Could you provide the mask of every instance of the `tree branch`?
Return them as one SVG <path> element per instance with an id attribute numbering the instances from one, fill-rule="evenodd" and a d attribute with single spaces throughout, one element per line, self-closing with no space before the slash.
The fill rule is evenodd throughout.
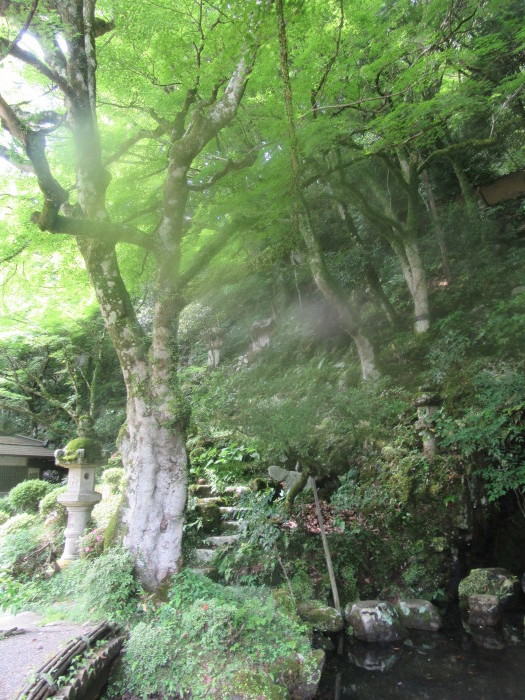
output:
<path id="1" fill-rule="evenodd" d="M 209 178 L 207 182 L 196 184 L 190 184 L 188 189 L 195 191 L 203 191 L 213 186 L 216 182 L 224 177 L 231 172 L 237 171 L 254 164 L 257 158 L 257 152 L 251 152 L 242 159 L 238 161 L 235 161 L 228 159 L 226 166 L 220 171 L 219 171 Z"/>
<path id="2" fill-rule="evenodd" d="M 136 144 L 143 139 L 156 139 L 167 133 L 170 127 L 169 121 L 165 120 L 155 129 L 153 130 L 140 129 L 136 134 L 125 140 L 115 152 L 104 161 L 104 168 L 117 161 Z"/>
<path id="3" fill-rule="evenodd" d="M 8 262 L 18 256 L 24 250 L 29 246 L 29 242 L 26 242 L 14 252 L 0 259 L 0 265 L 4 264 L 4 263 Z"/>
<path id="4" fill-rule="evenodd" d="M 50 170 L 46 155 L 46 141 L 43 133 L 29 129 L 20 119 L 11 107 L 0 94 L 0 119 L 4 128 L 9 131 L 13 138 L 19 140 L 22 144 L 37 176 L 40 188 L 45 198 L 44 209 L 38 224 L 43 231 L 49 222 L 53 219 L 63 203 L 67 201 L 68 194 L 53 176 Z"/>
<path id="5" fill-rule="evenodd" d="M 19 60 L 31 66 L 54 83 L 59 86 L 63 93 L 71 97 L 73 96 L 72 90 L 69 84 L 59 73 L 52 69 L 30 52 L 23 49 L 15 45 L 11 47 L 8 53 Z M 8 42 L 4 39 L 0 39 L 0 49 L 5 50 L 8 48 Z"/>
<path id="6" fill-rule="evenodd" d="M 239 230 L 242 226 L 249 226 L 251 220 L 247 219 L 241 220 L 237 220 L 225 226 L 222 230 L 218 231 L 210 242 L 198 251 L 198 252 L 193 258 L 192 262 L 180 275 L 178 283 L 178 289 L 182 291 L 207 265 L 225 246 L 235 232 Z"/>
<path id="7" fill-rule="evenodd" d="M 102 220 L 99 221 L 58 215 L 47 225 L 46 231 L 57 234 L 66 234 L 82 238 L 87 238 L 110 244 L 115 244 L 121 242 L 132 244 L 155 253 L 156 249 L 154 241 L 147 233 L 135 228 Z M 42 214 L 36 211 L 31 217 L 32 222 L 38 223 Z"/>
<path id="8" fill-rule="evenodd" d="M 334 54 L 329 60 L 326 65 L 322 76 L 316 88 L 312 89 L 311 94 L 311 102 L 314 120 L 316 117 L 316 110 L 318 107 L 317 99 L 321 91 L 322 91 L 327 80 L 330 72 L 339 54 L 342 30 L 344 25 L 344 11 L 343 0 L 340 0 L 340 19 Z"/>
<path id="9" fill-rule="evenodd" d="M 464 149 L 472 147 L 485 148 L 495 145 L 498 141 L 500 137 L 496 136 L 484 139 L 472 139 L 459 143 L 452 144 L 440 149 L 438 149 L 425 158 L 421 164 L 417 167 L 417 173 L 419 174 L 425 170 L 434 159 L 442 157 L 449 157 Z"/>
<path id="10" fill-rule="evenodd" d="M 39 0 L 34 0 L 33 4 L 28 15 L 24 24 L 13 41 L 11 43 L 4 51 L 4 56 L 0 60 L 0 61 L 11 52 L 11 51 L 18 43 L 23 35 L 28 29 L 36 11 L 38 4 Z"/>
<path id="11" fill-rule="evenodd" d="M 35 173 L 33 166 L 29 163 L 24 163 L 16 160 L 13 156 L 9 149 L 4 146 L 0 145 L 0 157 L 10 163 L 14 167 L 23 172 L 31 174 Z"/>

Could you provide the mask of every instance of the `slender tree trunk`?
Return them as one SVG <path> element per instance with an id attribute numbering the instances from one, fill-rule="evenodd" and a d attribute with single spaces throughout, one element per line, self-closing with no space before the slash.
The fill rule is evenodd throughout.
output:
<path id="1" fill-rule="evenodd" d="M 396 311 L 385 292 L 381 284 L 378 273 L 372 263 L 366 262 L 364 265 L 364 273 L 368 284 L 374 296 L 383 310 L 388 321 L 394 326 L 398 327 L 401 325 L 399 317 Z M 346 205 L 338 200 L 336 203 L 338 212 L 348 233 L 360 248 L 364 249 L 362 238 L 359 234 Z"/>
<path id="2" fill-rule="evenodd" d="M 448 283 L 450 283 L 452 278 L 449 262 L 445 234 L 440 218 L 435 198 L 433 193 L 428 173 L 425 169 L 421 176 L 428 200 L 431 215 L 441 255 L 441 261 L 443 272 Z"/>
<path id="3" fill-rule="evenodd" d="M 344 296 L 337 283 L 332 277 L 326 267 L 322 250 L 316 234 L 308 204 L 302 192 L 299 159 L 299 153 L 293 108 L 292 90 L 290 81 L 286 29 L 284 15 L 283 0 L 276 0 L 277 17 L 280 51 L 280 71 L 283 85 L 285 109 L 290 143 L 290 151 L 294 215 L 300 233 L 305 243 L 308 254 L 309 264 L 315 284 L 336 312 L 344 329 L 353 339 L 359 357 L 363 379 L 367 380 L 377 377 L 379 373 L 376 367 L 374 348 L 362 328 L 358 313 Z M 300 216 L 298 211 L 300 206 L 302 211 Z"/>
<path id="4" fill-rule="evenodd" d="M 359 358 L 363 380 L 375 379 L 379 376 L 375 361 L 375 354 L 373 346 L 365 333 L 361 330 L 359 318 L 337 283 L 332 277 L 326 267 L 320 246 L 310 226 L 306 224 L 302 229 L 302 234 L 307 247 L 310 267 L 315 284 L 326 300 L 336 312 L 342 327 L 351 337 L 355 345 Z"/>
<path id="5" fill-rule="evenodd" d="M 412 295 L 414 307 L 414 329 L 415 333 L 423 333 L 428 331 L 430 323 L 428 292 L 428 286 L 423 262 L 417 241 L 412 238 L 407 238 L 403 242 L 405 252 L 410 268 L 412 283 Z"/>
<path id="6" fill-rule="evenodd" d="M 479 203 L 472 186 L 463 168 L 455 158 L 452 158 L 451 161 L 455 175 L 456 175 L 465 204 L 468 216 L 471 221 L 475 221 L 479 220 Z"/>

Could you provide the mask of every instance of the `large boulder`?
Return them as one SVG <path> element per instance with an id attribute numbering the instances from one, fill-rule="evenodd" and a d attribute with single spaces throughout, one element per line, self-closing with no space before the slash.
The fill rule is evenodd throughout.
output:
<path id="1" fill-rule="evenodd" d="M 343 619 L 341 615 L 337 610 L 318 601 L 308 601 L 298 605 L 298 611 L 299 617 L 310 625 L 317 631 L 330 633 L 340 631 L 343 627 Z"/>
<path id="2" fill-rule="evenodd" d="M 345 616 L 347 621 L 352 628 L 354 635 L 359 639 L 369 642 L 394 642 L 403 639 L 407 636 L 406 629 L 402 624 L 397 613 L 389 603 L 383 601 L 369 600 L 347 605 L 345 609 Z"/>
<path id="3" fill-rule="evenodd" d="M 520 583 L 518 578 L 503 568 L 481 568 L 471 570 L 470 574 L 460 582 L 458 592 L 461 609 L 466 609 L 468 606 L 468 600 L 471 595 L 493 595 L 497 597 L 502 609 L 509 609 L 516 605 L 519 600 L 520 588 Z"/>
<path id="4" fill-rule="evenodd" d="M 297 471 L 290 471 L 276 465 L 271 465 L 268 469 L 268 474 L 271 479 L 280 483 L 283 483 L 285 491 L 292 489 L 302 478 L 302 473 Z M 313 481 L 312 477 L 309 477 L 305 486 L 304 490 L 308 490 L 312 488 Z"/>
<path id="5" fill-rule="evenodd" d="M 421 599 L 412 599 L 408 600 L 400 600 L 393 606 L 398 614 L 401 622 L 406 628 L 421 631 L 436 631 L 440 629 L 441 625 L 441 617 L 436 607 L 428 601 Z"/>

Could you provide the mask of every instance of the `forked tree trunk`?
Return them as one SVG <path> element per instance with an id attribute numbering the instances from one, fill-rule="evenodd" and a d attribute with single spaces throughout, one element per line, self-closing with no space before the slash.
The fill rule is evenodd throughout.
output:
<path id="1" fill-rule="evenodd" d="M 414 314 L 414 333 L 423 333 L 429 330 L 430 323 L 428 289 L 428 285 L 422 258 L 420 253 L 418 244 L 415 239 L 407 240 L 391 239 L 390 243 L 399 263 L 412 299 Z"/>
<path id="2" fill-rule="evenodd" d="M 40 229 L 75 236 L 93 286 L 107 330 L 116 350 L 127 391 L 127 430 L 122 443 L 122 456 L 128 479 L 122 516 L 126 530 L 124 543 L 134 556 L 141 583 L 153 590 L 179 568 L 183 515 L 186 497 L 186 457 L 184 444 L 187 410 L 176 383 L 178 317 L 183 304 L 181 290 L 219 249 L 216 244 L 200 250 L 202 254 L 181 274 L 180 250 L 187 223 L 188 173 L 195 158 L 235 117 L 254 63 L 257 46 L 251 34 L 219 99 L 220 81 L 207 102 L 201 99 L 200 69 L 194 85 L 188 88 L 181 108 L 159 127 L 170 141 L 161 225 L 152 233 L 109 222 L 105 194 L 111 178 L 104 168 L 96 115 L 96 63 L 95 37 L 102 21 L 95 18 L 95 0 L 74 0 L 54 4 L 62 25 L 54 27 L 44 17 L 43 28 L 51 31 L 56 51 L 50 49 L 51 69 L 34 56 L 30 63 L 64 92 L 68 122 L 74 140 L 76 155 L 76 187 L 78 202 L 65 217 L 58 213 L 67 204 L 68 194 L 53 175 L 46 156 L 45 131 L 30 130 L 0 93 L 0 117 L 3 125 L 25 150 L 34 168 L 44 199 L 43 210 L 32 217 Z M 153 328 L 150 342 L 136 318 L 131 299 L 120 272 L 115 250 L 117 242 L 126 242 L 148 251 L 156 259 L 157 275 L 154 291 Z M 122 143 L 115 161 L 143 136 Z M 57 36 L 68 44 L 64 54 Z M 159 136 L 155 129 L 150 138 Z"/>

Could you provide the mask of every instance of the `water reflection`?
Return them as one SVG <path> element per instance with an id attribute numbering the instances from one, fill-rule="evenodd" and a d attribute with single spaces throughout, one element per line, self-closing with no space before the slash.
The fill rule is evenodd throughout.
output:
<path id="1" fill-rule="evenodd" d="M 341 654 L 328 657 L 317 699 L 322 700 L 387 700 L 391 698 L 426 700 L 492 700 L 525 699 L 525 644 L 523 636 L 523 616 L 508 621 L 502 627 L 489 630 L 459 628 L 455 630 L 431 635 L 414 634 L 403 644 L 390 645 L 368 644 L 345 638 Z"/>

